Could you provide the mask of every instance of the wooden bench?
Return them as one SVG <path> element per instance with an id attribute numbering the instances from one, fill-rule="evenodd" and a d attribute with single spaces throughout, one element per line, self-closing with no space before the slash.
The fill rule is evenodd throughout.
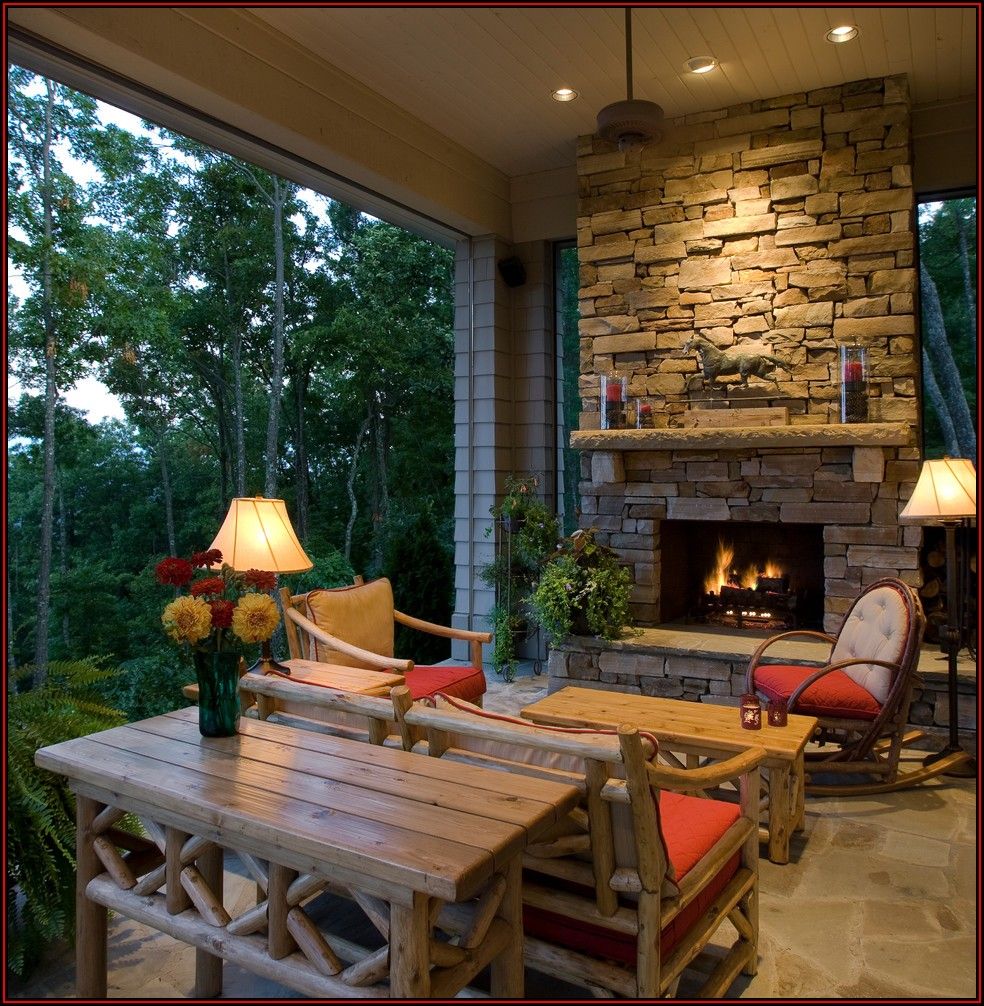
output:
<path id="1" fill-rule="evenodd" d="M 764 752 L 751 749 L 708 768 L 684 769 L 660 764 L 653 739 L 630 725 L 606 732 L 537 727 L 454 701 L 449 709 L 413 704 L 405 687 L 391 693 L 404 747 L 434 757 L 496 769 L 513 774 L 574 783 L 582 794 L 581 806 L 525 852 L 523 888 L 526 964 L 553 976 L 588 986 L 597 994 L 644 998 L 674 995 L 681 975 L 720 933 L 735 932 L 701 985 L 700 996 L 722 996 L 740 973 L 754 974 L 757 966 L 758 910 L 758 767 Z M 740 791 L 740 805 L 703 798 L 701 791 L 733 780 Z M 706 837 L 685 849 L 687 828 L 700 817 Z"/>

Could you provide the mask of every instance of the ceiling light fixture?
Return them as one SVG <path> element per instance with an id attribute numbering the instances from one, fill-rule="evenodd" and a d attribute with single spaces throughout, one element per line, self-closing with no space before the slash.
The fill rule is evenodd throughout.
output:
<path id="1" fill-rule="evenodd" d="M 564 87 L 553 91 L 551 97 L 558 102 L 567 102 L 572 101 L 578 97 L 578 91 L 568 87 Z"/>
<path id="2" fill-rule="evenodd" d="M 631 8 L 625 7 L 626 70 L 627 99 L 613 103 L 602 108 L 597 117 L 597 133 L 604 139 L 617 143 L 621 151 L 650 142 L 659 142 L 663 137 L 666 126 L 663 109 L 656 103 L 644 100 L 634 100 L 632 86 L 632 57 Z"/>
<path id="3" fill-rule="evenodd" d="M 710 72 L 718 66 L 718 60 L 712 56 L 695 56 L 686 60 L 685 66 L 688 71 L 695 74 L 704 74 Z"/>
<path id="4" fill-rule="evenodd" d="M 843 25 L 834 27 L 827 31 L 825 36 L 828 41 L 835 44 L 843 43 L 855 39 L 859 34 L 859 30 L 857 26 L 853 25 Z"/>

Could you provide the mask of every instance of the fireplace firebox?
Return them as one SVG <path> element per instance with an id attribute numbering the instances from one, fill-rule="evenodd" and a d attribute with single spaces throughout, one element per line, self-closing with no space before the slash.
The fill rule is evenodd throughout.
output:
<path id="1" fill-rule="evenodd" d="M 757 522 L 665 520 L 660 524 L 660 601 L 662 622 L 706 623 L 741 630 L 761 629 L 775 631 L 798 628 L 821 629 L 823 620 L 824 554 L 822 525 L 786 524 L 779 526 Z"/>

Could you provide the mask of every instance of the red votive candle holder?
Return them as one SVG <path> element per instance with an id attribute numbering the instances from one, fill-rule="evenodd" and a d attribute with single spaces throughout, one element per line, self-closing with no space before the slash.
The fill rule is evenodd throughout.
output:
<path id="1" fill-rule="evenodd" d="M 767 708 L 767 718 L 769 726 L 786 727 L 788 720 L 788 704 L 786 698 L 774 698 L 769 700 Z"/>
<path id="2" fill-rule="evenodd" d="M 757 730 L 761 729 L 762 723 L 762 713 L 760 701 L 756 695 L 752 693 L 747 693 L 741 697 L 740 716 L 740 722 L 742 728 L 750 730 Z"/>

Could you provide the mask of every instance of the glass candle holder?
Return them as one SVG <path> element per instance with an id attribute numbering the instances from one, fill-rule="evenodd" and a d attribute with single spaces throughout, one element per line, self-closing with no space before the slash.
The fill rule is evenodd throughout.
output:
<path id="1" fill-rule="evenodd" d="M 786 727 L 788 720 L 788 704 L 786 698 L 773 698 L 769 700 L 767 708 L 767 718 L 769 726 Z"/>
<path id="2" fill-rule="evenodd" d="M 747 693 L 741 697 L 740 716 L 741 727 L 745 729 L 754 730 L 761 729 L 762 723 L 762 713 L 760 701 L 755 694 Z"/>
<path id="3" fill-rule="evenodd" d="M 624 429 L 626 425 L 627 391 L 627 377 L 602 374 L 600 380 L 600 407 L 601 429 Z"/>
<path id="4" fill-rule="evenodd" d="M 649 399 L 641 398 L 636 400 L 636 428 L 645 429 L 652 429 L 655 425 L 655 420 L 653 406 Z"/>
<path id="5" fill-rule="evenodd" d="M 866 348 L 858 345 L 843 345 L 839 346 L 841 422 L 845 423 L 866 422 L 868 418 L 868 369 Z"/>

